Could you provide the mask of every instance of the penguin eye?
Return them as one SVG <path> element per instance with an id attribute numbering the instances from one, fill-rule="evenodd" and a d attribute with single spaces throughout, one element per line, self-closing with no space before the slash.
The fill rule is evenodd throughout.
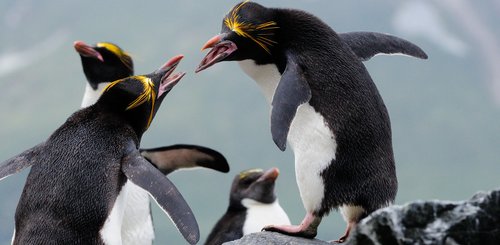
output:
<path id="1" fill-rule="evenodd" d="M 255 180 L 257 178 L 250 177 L 248 177 L 244 179 L 241 182 L 241 187 L 242 185 L 245 189 L 246 188 L 252 184 Z"/>
<path id="2" fill-rule="evenodd" d="M 238 13 L 241 7 L 249 1 L 246 1 L 235 7 L 225 18 L 223 22 L 225 27 L 234 32 L 239 36 L 241 36 L 250 39 L 270 54 L 271 52 L 269 47 L 278 43 L 273 39 L 274 33 L 274 29 L 279 28 L 276 22 L 272 21 L 265 22 L 260 24 L 256 24 L 252 23 L 242 20 Z"/>

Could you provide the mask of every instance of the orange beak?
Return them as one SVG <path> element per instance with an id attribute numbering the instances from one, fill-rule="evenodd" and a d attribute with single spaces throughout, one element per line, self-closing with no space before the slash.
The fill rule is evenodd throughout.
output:
<path id="1" fill-rule="evenodd" d="M 85 57 L 92 57 L 97 59 L 101 61 L 102 62 L 104 62 L 102 55 L 92 47 L 89 45 L 88 45 L 82 41 L 75 41 L 74 43 L 74 47 L 77 52 L 81 55 Z"/>
<path id="2" fill-rule="evenodd" d="M 279 169 L 274 167 L 264 172 L 264 174 L 256 181 L 259 181 L 270 180 L 274 182 L 278 177 L 279 175 Z"/>
<path id="3" fill-rule="evenodd" d="M 201 49 L 201 51 L 205 50 L 205 49 L 214 47 L 215 45 L 221 41 L 222 37 L 222 35 L 217 35 L 213 37 L 206 42 Z"/>

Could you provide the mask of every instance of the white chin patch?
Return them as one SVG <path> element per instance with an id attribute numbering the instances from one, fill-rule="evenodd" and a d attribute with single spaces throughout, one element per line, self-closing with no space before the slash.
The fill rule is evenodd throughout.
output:
<path id="1" fill-rule="evenodd" d="M 269 104 L 271 104 L 274 93 L 281 78 L 281 75 L 278 70 L 275 64 L 259 65 L 255 64 L 254 60 L 244 60 L 238 62 L 242 70 L 255 81 L 261 89 L 265 97 Z"/>
<path id="2" fill-rule="evenodd" d="M 84 94 L 81 105 L 82 108 L 90 106 L 96 103 L 97 101 L 100 97 L 102 93 L 104 88 L 109 84 L 111 83 L 107 82 L 104 82 L 106 83 L 99 83 L 97 89 L 94 90 L 87 82 L 86 85 L 85 92 Z"/>
<path id="3" fill-rule="evenodd" d="M 251 233 L 260 232 L 262 228 L 268 225 L 290 225 L 291 223 L 287 215 L 280 205 L 277 198 L 275 202 L 268 204 L 259 202 L 252 199 L 246 198 L 242 200 L 242 205 L 247 208 L 246 220 L 243 226 L 243 234 L 246 235 Z"/>

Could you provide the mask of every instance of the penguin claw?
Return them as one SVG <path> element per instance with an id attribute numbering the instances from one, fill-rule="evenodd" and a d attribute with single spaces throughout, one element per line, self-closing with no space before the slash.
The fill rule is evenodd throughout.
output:
<path id="1" fill-rule="evenodd" d="M 347 237 L 345 236 L 343 236 L 338 239 L 339 240 L 330 241 L 330 243 L 338 244 L 343 243 L 347 240 Z"/>
<path id="2" fill-rule="evenodd" d="M 337 243 L 335 244 L 343 243 L 347 240 L 352 229 L 356 226 L 356 222 L 352 221 L 348 223 L 345 233 L 337 240 L 331 241 L 329 242 L 333 243 Z"/>

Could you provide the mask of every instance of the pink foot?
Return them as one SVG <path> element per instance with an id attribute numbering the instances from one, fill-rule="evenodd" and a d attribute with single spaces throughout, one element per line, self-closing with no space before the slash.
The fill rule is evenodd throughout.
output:
<path id="1" fill-rule="evenodd" d="M 337 240 L 331 242 L 335 243 L 344 243 L 347 239 L 349 236 L 351 230 L 356 226 L 356 222 L 349 222 L 348 224 L 345 232 L 344 235 L 343 235 Z"/>
<path id="2" fill-rule="evenodd" d="M 296 226 L 286 225 L 272 225 L 264 227 L 263 230 L 268 231 L 278 232 L 283 234 L 308 238 L 314 238 L 317 233 L 317 228 L 321 222 L 321 218 L 315 216 L 311 213 L 307 213 L 300 225 Z"/>

